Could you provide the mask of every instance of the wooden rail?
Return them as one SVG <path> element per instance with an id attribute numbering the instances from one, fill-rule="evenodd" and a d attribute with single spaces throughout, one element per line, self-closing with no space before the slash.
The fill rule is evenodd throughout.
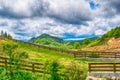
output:
<path id="1" fill-rule="evenodd" d="M 117 73 L 115 72 L 120 72 L 120 63 L 88 63 L 89 67 L 88 65 L 89 73 L 94 72 L 112 72 Z"/>
<path id="2" fill-rule="evenodd" d="M 74 58 L 85 58 L 91 57 L 93 56 L 89 56 L 94 53 L 98 55 L 99 58 L 120 58 L 120 52 L 108 52 L 96 51 L 98 52 L 90 51 L 81 51 L 67 50 L 59 48 L 55 48 L 41 45 L 31 43 L 19 41 L 20 40 L 15 40 L 13 41 L 19 42 L 25 44 L 29 44 L 27 45 L 34 46 L 40 48 L 52 50 L 60 52 L 69 54 L 73 54 L 74 56 Z M 95 58 L 95 57 L 94 56 L 94 58 Z"/>
<path id="3" fill-rule="evenodd" d="M 74 53 L 74 57 L 77 58 L 113 58 L 117 59 L 120 58 L 120 52 L 96 52 L 88 51 L 84 52 L 85 51 L 81 52 L 78 52 Z"/>
<path id="4" fill-rule="evenodd" d="M 30 62 L 23 60 L 22 59 L 20 65 L 19 63 L 20 67 L 20 70 L 25 70 L 35 72 L 43 73 L 42 66 L 44 65 L 42 63 L 34 62 Z M 9 58 L 7 57 L 0 56 L 0 66 L 3 67 L 12 65 L 16 65 L 14 62 L 10 63 L 9 60 Z"/>

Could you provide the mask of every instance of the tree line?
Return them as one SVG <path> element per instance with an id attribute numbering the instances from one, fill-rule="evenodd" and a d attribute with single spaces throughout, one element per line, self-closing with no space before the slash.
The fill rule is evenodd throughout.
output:
<path id="1" fill-rule="evenodd" d="M 5 31 L 2 30 L 0 33 L 0 36 L 5 38 L 12 39 L 12 36 Z"/>

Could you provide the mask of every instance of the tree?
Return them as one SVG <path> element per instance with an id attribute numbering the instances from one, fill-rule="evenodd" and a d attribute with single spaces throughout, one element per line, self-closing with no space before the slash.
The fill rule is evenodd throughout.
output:
<path id="1" fill-rule="evenodd" d="M 83 45 L 88 45 L 91 41 L 91 40 L 87 38 L 83 40 Z"/>
<path id="2" fill-rule="evenodd" d="M 1 34 L 2 37 L 4 33 L 2 29 Z"/>
<path id="3" fill-rule="evenodd" d="M 78 42 L 74 42 L 74 47 L 75 49 L 79 49 L 80 47 L 80 43 Z"/>
<path id="4" fill-rule="evenodd" d="M 9 37 L 8 36 L 7 32 L 5 32 L 4 35 L 5 38 Z"/>
<path id="5" fill-rule="evenodd" d="M 12 36 L 6 32 L 2 31 L 1 30 L 1 35 L 0 36 L 5 38 L 12 39 Z"/>
<path id="6" fill-rule="evenodd" d="M 7 37 L 8 39 L 12 39 L 12 37 L 9 33 Z"/>

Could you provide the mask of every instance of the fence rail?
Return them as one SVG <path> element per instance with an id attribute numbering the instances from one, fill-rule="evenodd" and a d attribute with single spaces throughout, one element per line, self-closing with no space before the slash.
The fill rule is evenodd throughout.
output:
<path id="1" fill-rule="evenodd" d="M 14 41 L 22 43 L 27 44 L 31 46 L 35 46 L 35 47 L 47 49 L 56 51 L 69 54 L 73 54 L 74 56 L 74 58 L 90 58 L 88 57 L 92 58 L 96 58 L 97 57 L 92 56 L 93 52 L 94 53 L 98 55 L 97 58 L 114 58 L 120 58 L 120 52 L 107 52 L 103 51 L 105 52 L 101 51 L 95 51 L 97 52 L 93 51 L 81 51 L 67 50 L 59 48 L 55 48 L 41 45 L 31 43 L 19 41 L 20 40 L 14 40 Z"/>
<path id="2" fill-rule="evenodd" d="M 88 65 L 89 73 L 94 72 L 112 72 L 117 73 L 115 72 L 120 72 L 120 63 L 88 63 L 89 67 Z"/>
<path id="3" fill-rule="evenodd" d="M 19 62 L 20 68 L 20 70 L 25 70 L 35 72 L 43 73 L 42 66 L 44 65 L 41 63 L 35 62 L 31 62 L 23 60 L 21 60 L 20 64 Z M 3 67 L 13 65 L 17 65 L 13 62 L 11 63 L 10 61 L 9 63 L 9 58 L 7 57 L 0 56 L 0 66 Z"/>
<path id="4" fill-rule="evenodd" d="M 87 52 L 80 52 L 74 53 L 74 57 L 77 58 L 116 58 L 114 59 L 119 58 L 120 58 L 120 52 L 94 52 L 90 51 L 92 52 L 88 51 L 89 52 L 85 51 Z"/>
<path id="5" fill-rule="evenodd" d="M 72 50 L 68 50 L 60 48 L 56 48 L 47 46 L 42 45 L 33 43 L 20 41 L 19 40 L 11 39 L 12 40 L 16 42 L 23 43 L 21 44 L 26 44 L 32 46 L 34 46 L 40 48 L 51 50 L 61 52 L 63 53 L 74 54 L 74 51 Z"/>

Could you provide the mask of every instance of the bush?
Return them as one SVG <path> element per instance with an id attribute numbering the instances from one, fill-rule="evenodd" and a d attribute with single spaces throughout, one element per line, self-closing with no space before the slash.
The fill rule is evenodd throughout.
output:
<path id="1" fill-rule="evenodd" d="M 72 62 L 67 66 L 66 70 L 64 80 L 85 80 L 85 76 L 83 70 L 81 69 L 81 65 L 78 65 L 78 63 Z"/>
<path id="2" fill-rule="evenodd" d="M 74 42 L 74 49 L 80 49 L 80 43 L 78 42 Z"/>
<path id="3" fill-rule="evenodd" d="M 18 46 L 14 44 L 3 44 L 3 52 L 5 52 L 5 53 L 9 58 L 8 63 L 9 61 L 9 65 L 6 65 L 4 69 L 5 69 L 3 72 L 5 71 L 5 75 L 6 73 L 5 77 L 6 76 L 8 80 L 16 80 L 20 79 L 20 77 L 21 75 L 21 78 L 22 78 L 21 73 L 19 73 L 19 71 L 20 65 L 18 64 L 20 64 L 22 59 L 24 59 L 28 58 L 28 54 L 25 52 L 17 51 Z M 11 64 L 15 63 L 14 64 L 14 65 Z M 22 79 L 20 80 L 23 80 L 25 79 Z"/>
<path id="4" fill-rule="evenodd" d="M 0 80 L 37 80 L 35 77 L 37 76 L 33 76 L 35 75 L 29 72 L 26 72 L 20 71 L 15 74 L 12 74 L 10 77 L 9 74 L 6 73 L 6 69 L 4 68 L 0 68 Z"/>
<path id="5" fill-rule="evenodd" d="M 61 80 L 61 76 L 59 72 L 60 71 L 59 68 L 60 70 L 60 65 L 57 60 L 52 60 L 54 61 L 46 61 L 45 66 L 44 64 L 44 69 L 45 71 L 43 75 L 43 80 L 47 80 L 45 79 L 50 80 Z"/>

